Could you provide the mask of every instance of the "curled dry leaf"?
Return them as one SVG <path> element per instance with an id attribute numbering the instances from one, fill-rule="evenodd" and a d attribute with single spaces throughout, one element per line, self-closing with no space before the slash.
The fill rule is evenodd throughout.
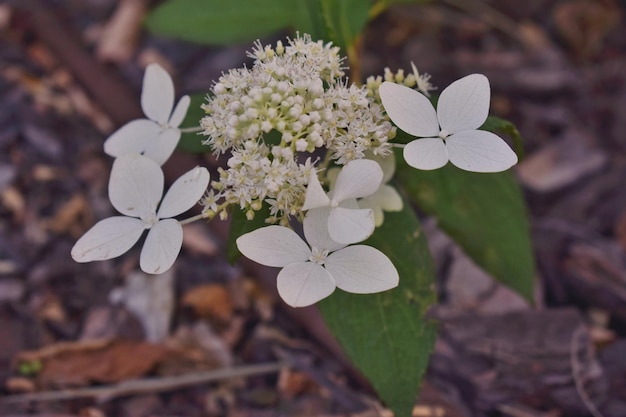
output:
<path id="1" fill-rule="evenodd" d="M 136 51 L 137 45 L 142 27 L 142 21 L 146 12 L 148 7 L 148 0 L 124 0 L 120 1 L 114 14 L 105 27 L 99 41 L 97 52 L 98 58 L 105 61 L 122 62 L 128 61 Z"/>
<path id="2" fill-rule="evenodd" d="M 194 287 L 185 294 L 182 301 L 182 305 L 191 308 L 198 316 L 211 319 L 216 319 L 221 322 L 226 322 L 232 317 L 234 308 L 232 300 L 228 291 L 223 285 L 214 283 Z"/>
<path id="3" fill-rule="evenodd" d="M 55 344 L 36 351 L 21 352 L 14 360 L 15 365 L 19 366 L 26 363 L 41 362 L 41 371 L 37 376 L 37 384 L 44 387 L 51 386 L 79 386 L 88 384 L 92 382 L 105 383 L 114 383 L 143 376 L 149 372 L 168 355 L 169 350 L 165 347 L 138 341 L 108 340 Z"/>

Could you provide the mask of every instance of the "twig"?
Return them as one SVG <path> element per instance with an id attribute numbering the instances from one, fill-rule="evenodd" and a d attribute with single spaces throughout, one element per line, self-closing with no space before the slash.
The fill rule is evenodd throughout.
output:
<path id="1" fill-rule="evenodd" d="M 589 412 L 595 417 L 605 417 L 599 411 L 585 390 L 581 374 L 581 367 L 577 357 L 577 353 L 579 349 L 579 338 L 583 335 L 585 328 L 581 325 L 574 333 L 572 336 L 571 349 L 571 362 L 572 374 L 575 384 L 576 389 L 583 403 Z"/>
<path id="2" fill-rule="evenodd" d="M 187 374 L 178 376 L 157 378 L 149 378 L 125 381 L 114 385 L 98 387 L 55 391 L 50 391 L 10 396 L 0 399 L 0 403 L 17 403 L 30 402 L 55 401 L 82 398 L 96 398 L 105 401 L 118 397 L 133 394 L 149 393 L 173 390 L 182 387 L 233 378 L 264 374 L 277 372 L 288 365 L 286 361 L 273 363 L 243 366 L 232 368 L 225 368 L 204 372 Z"/>

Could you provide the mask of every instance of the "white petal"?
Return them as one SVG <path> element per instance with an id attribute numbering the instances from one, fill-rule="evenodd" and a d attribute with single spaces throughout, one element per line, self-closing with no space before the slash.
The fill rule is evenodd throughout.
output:
<path id="1" fill-rule="evenodd" d="M 152 274 L 160 274 L 170 269 L 177 257 L 182 246 L 183 234 L 182 227 L 179 222 L 173 219 L 166 219 L 158 222 L 150 229 L 143 246 L 140 257 L 140 267 L 144 272 Z"/>
<path id="2" fill-rule="evenodd" d="M 188 210 L 198 202 L 206 190 L 210 180 L 210 173 L 205 167 L 195 167 L 177 179 L 172 185 L 162 200 L 161 205 L 157 213 L 158 218 L 167 218 L 176 216 Z"/>
<path id="3" fill-rule="evenodd" d="M 391 180 L 395 172 L 396 167 L 395 154 L 391 153 L 385 157 L 380 157 L 382 156 L 375 155 L 373 159 L 380 164 L 383 173 L 383 178 L 382 183 L 385 184 Z"/>
<path id="4" fill-rule="evenodd" d="M 369 208 L 374 211 L 375 225 L 378 227 L 383 224 L 384 216 L 383 210 L 393 212 L 402 210 L 403 206 L 403 202 L 402 198 L 395 188 L 389 185 L 383 184 L 376 193 L 368 197 L 358 201 L 358 206 L 361 208 Z"/>
<path id="5" fill-rule="evenodd" d="M 167 161 L 174 151 L 181 137 L 181 133 L 179 129 L 168 128 L 160 131 L 153 139 L 146 143 L 144 152 L 144 156 L 148 157 L 160 165 L 162 165 Z"/>
<path id="6" fill-rule="evenodd" d="M 168 126 L 175 128 L 178 128 L 183 121 L 187 113 L 191 100 L 189 96 L 185 95 L 179 100 L 169 120 Z M 199 126 L 199 119 L 198 124 Z"/>
<path id="7" fill-rule="evenodd" d="M 267 226 L 255 230 L 239 237 L 236 241 L 237 246 L 240 252 L 248 258 L 260 264 L 273 267 L 283 267 L 295 262 L 304 262 L 308 260 L 311 255 L 311 251 L 307 244 L 292 230 L 286 227 L 280 226 Z"/>
<path id="8" fill-rule="evenodd" d="M 330 295 L 335 290 L 335 283 L 328 271 L 318 264 L 310 262 L 299 262 L 288 265 L 279 272 L 277 279 L 277 288 L 279 294 L 287 304 L 293 307 L 303 307 L 311 305 Z"/>
<path id="9" fill-rule="evenodd" d="M 170 117 L 174 103 L 174 87 L 172 79 L 169 75 L 160 65 L 154 63 L 149 65 L 146 69 L 144 77 L 141 98 L 141 106 L 145 115 L 150 119 L 157 122 L 162 125 L 166 125 Z"/>
<path id="10" fill-rule="evenodd" d="M 414 136 L 424 137 L 435 136 L 439 134 L 439 124 L 434 107 L 426 97 L 413 89 L 405 86 L 390 82 L 383 82 L 379 88 L 379 92 L 382 103 L 390 119 L 403 131 Z"/>
<path id="11" fill-rule="evenodd" d="M 158 136 L 161 129 L 155 122 L 147 119 L 137 119 L 126 124 L 113 133 L 104 143 L 104 152 L 113 157 L 118 157 L 128 153 L 143 153 L 148 143 L 152 141 Z"/>
<path id="12" fill-rule="evenodd" d="M 384 221 L 384 213 L 382 208 L 377 202 L 372 199 L 373 195 L 369 197 L 365 198 L 358 201 L 359 207 L 363 209 L 371 209 L 373 212 L 375 222 L 375 226 L 378 227 L 382 225 Z"/>
<path id="13" fill-rule="evenodd" d="M 72 258 L 77 262 L 86 262 L 109 259 L 117 257 L 128 251 L 139 239 L 145 228 L 145 223 L 138 219 L 122 216 L 117 216 L 101 220 L 90 229 L 76 242 L 71 251 Z"/>
<path id="14" fill-rule="evenodd" d="M 403 151 L 404 158 L 409 165 L 415 168 L 426 170 L 432 170 L 440 168 L 448 163 L 448 152 L 445 143 L 439 138 L 421 138 L 413 141 L 406 145 Z"/>
<path id="15" fill-rule="evenodd" d="M 325 266 L 335 280 L 337 287 L 345 291 L 359 294 L 374 293 L 384 291 L 396 287 L 399 282 L 399 276 L 395 267 L 388 257 L 378 250 L 372 247 L 363 245 L 350 246 L 333 253 L 326 258 Z"/>
<path id="16" fill-rule="evenodd" d="M 454 82 L 443 90 L 439 98 L 437 109 L 437 115 L 441 128 L 451 134 L 459 131 L 476 129 L 484 123 L 488 115 L 490 100 L 490 88 L 488 79 L 483 74 L 471 74 Z"/>
<path id="17" fill-rule="evenodd" d="M 308 211 L 304 219 L 303 224 L 304 235 L 309 245 L 323 251 L 326 250 L 333 252 L 346 246 L 347 245 L 332 241 L 328 232 L 328 219 L 331 209 L 327 207 L 313 209 Z"/>
<path id="18" fill-rule="evenodd" d="M 457 133 L 447 138 L 446 142 L 450 160 L 455 166 L 468 171 L 488 173 L 486 172 L 498 172 L 506 170 L 510 168 L 517 163 L 518 159 L 514 151 L 507 145 L 505 141 L 496 135 L 490 132 L 479 130 L 469 130 Z"/>
<path id="19" fill-rule="evenodd" d="M 379 187 L 383 178 L 383 173 L 379 164 L 371 160 L 361 159 L 348 162 L 341 170 L 337 178 L 334 189 L 332 191 L 332 200 L 339 202 L 350 199 L 365 197 L 373 194 Z"/>
<path id="20" fill-rule="evenodd" d="M 330 201 L 328 197 L 322 187 L 321 183 L 320 183 L 316 173 L 312 172 L 307 186 L 305 200 L 302 210 L 305 211 L 314 208 L 323 207 L 329 205 Z"/>
<path id="21" fill-rule="evenodd" d="M 398 192 L 394 187 L 384 184 L 383 184 L 374 195 L 367 198 L 371 201 L 375 201 L 384 211 L 396 212 L 394 211 L 401 211 L 403 207 L 403 202 L 402 198 Z"/>
<path id="22" fill-rule="evenodd" d="M 332 208 L 329 216 L 328 225 L 329 234 L 331 239 L 339 243 L 348 244 L 356 243 L 367 239 L 373 232 L 375 228 L 375 221 L 372 209 L 349 209 L 341 207 Z"/>
<path id="23" fill-rule="evenodd" d="M 142 217 L 156 214 L 156 208 L 162 196 L 164 183 L 164 178 L 162 170 L 155 162 L 148 158 L 137 154 L 126 154 L 116 159 L 113 164 L 109 184 L 109 198 L 112 204 L 120 213 L 133 217 Z"/>

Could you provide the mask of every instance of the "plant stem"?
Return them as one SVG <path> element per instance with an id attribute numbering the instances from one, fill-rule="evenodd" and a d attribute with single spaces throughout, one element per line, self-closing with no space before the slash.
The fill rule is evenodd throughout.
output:
<path id="1" fill-rule="evenodd" d="M 202 127 L 198 126 L 196 127 L 180 128 L 179 130 L 183 133 L 195 133 L 200 132 L 204 130 Z"/>
<path id="2" fill-rule="evenodd" d="M 193 222 L 199 220 L 206 218 L 208 216 L 204 213 L 201 213 L 199 214 L 186 219 L 182 220 L 179 222 L 181 225 L 185 225 Z"/>

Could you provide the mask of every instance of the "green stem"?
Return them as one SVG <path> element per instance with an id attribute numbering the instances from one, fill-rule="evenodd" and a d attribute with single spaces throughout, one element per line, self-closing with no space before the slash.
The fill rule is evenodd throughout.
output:
<path id="1" fill-rule="evenodd" d="M 204 213 L 202 213 L 195 216 L 182 220 L 179 222 L 181 225 L 185 225 L 201 219 L 207 218 L 207 215 Z"/>
<path id="2" fill-rule="evenodd" d="M 200 132 L 204 130 L 203 128 L 198 126 L 199 127 L 194 127 L 182 128 L 178 129 L 183 133 L 195 133 Z"/>

